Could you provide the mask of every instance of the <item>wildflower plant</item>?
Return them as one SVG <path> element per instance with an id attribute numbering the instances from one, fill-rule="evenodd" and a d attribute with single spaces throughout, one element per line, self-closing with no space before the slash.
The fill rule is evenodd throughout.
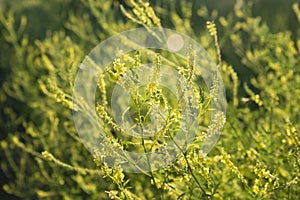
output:
<path id="1" fill-rule="evenodd" d="M 176 159 L 181 153 L 185 153 L 189 144 L 194 140 L 195 135 L 203 134 L 196 128 L 202 124 L 200 118 L 207 110 L 212 109 L 212 119 L 214 124 L 210 126 L 209 134 L 203 141 L 203 154 L 208 154 L 220 134 L 224 123 L 217 123 L 221 118 L 225 119 L 225 98 L 221 79 L 217 68 L 202 47 L 186 36 L 167 29 L 149 28 L 147 29 L 138 29 L 122 33 L 107 40 L 97 46 L 85 59 L 82 63 L 75 82 L 73 99 L 74 107 L 78 107 L 78 111 L 75 112 L 74 117 L 79 135 L 84 143 L 91 152 L 101 156 L 96 158 L 112 167 L 119 164 L 125 171 L 139 173 L 152 171 L 168 165 Z M 95 100 L 96 89 L 100 89 L 99 100 Z M 181 45 L 173 40 L 174 37 L 180 38 Z M 200 79 L 204 80 L 204 84 L 196 83 Z M 112 93 L 107 93 L 107 87 Z M 113 144 L 110 138 L 115 138 Z M 222 117 L 214 117 L 222 114 Z M 115 59 L 114 55 L 119 55 Z M 150 61 L 151 65 L 147 66 Z"/>
<path id="2" fill-rule="evenodd" d="M 265 1 L 237 0 L 231 3 L 209 1 L 209 5 L 202 1 L 158 1 L 130 0 L 121 1 L 103 0 L 87 0 L 71 1 L 59 0 L 48 2 L 11 0 L 0 4 L 0 71 L 5 75 L 0 77 L 0 116 L 1 180 L 1 198 L 46 199 L 299 199 L 300 158 L 299 143 L 300 64 L 299 13 L 299 3 L 289 1 L 291 20 L 278 22 L 257 15 L 257 7 Z M 47 33 L 38 31 L 48 25 Z"/>

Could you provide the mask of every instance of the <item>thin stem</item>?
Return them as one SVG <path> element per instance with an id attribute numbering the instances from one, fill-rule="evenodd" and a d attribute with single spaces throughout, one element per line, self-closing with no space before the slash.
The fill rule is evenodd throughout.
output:
<path id="1" fill-rule="evenodd" d="M 149 171 L 151 178 L 152 179 L 154 184 L 156 188 L 156 189 L 160 191 L 160 195 L 159 199 L 161 199 L 161 191 L 159 189 L 155 180 L 155 178 L 153 174 L 150 162 L 149 155 L 148 151 L 145 145 L 144 135 L 143 122 L 141 120 L 141 110 L 140 103 L 139 103 L 137 98 L 135 98 L 135 100 L 134 102 L 138 109 L 137 108 L 138 116 L 138 125 L 139 125 L 141 129 L 142 141 L 142 145 L 145 155 L 146 153 L 146 158 L 149 169 Z M 136 97 L 138 97 L 139 96 L 138 93 L 138 88 L 136 91 Z"/>
<path id="2" fill-rule="evenodd" d="M 210 195 L 206 194 L 205 190 L 204 189 L 201 185 L 197 178 L 196 177 L 192 169 L 188 160 L 186 156 L 186 154 L 182 149 L 175 141 L 171 135 L 170 133 L 169 135 L 170 137 L 174 143 L 183 155 L 188 167 L 188 169 L 190 172 L 193 178 L 197 184 L 199 188 L 200 188 L 204 195 L 208 196 Z"/>

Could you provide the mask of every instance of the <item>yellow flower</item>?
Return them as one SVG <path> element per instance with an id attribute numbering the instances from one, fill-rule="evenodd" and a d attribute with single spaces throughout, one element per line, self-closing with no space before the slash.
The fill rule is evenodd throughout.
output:
<path id="1" fill-rule="evenodd" d="M 217 31 L 216 26 L 214 22 L 215 21 L 207 21 L 206 24 L 208 30 L 211 36 L 216 36 L 217 35 Z"/>

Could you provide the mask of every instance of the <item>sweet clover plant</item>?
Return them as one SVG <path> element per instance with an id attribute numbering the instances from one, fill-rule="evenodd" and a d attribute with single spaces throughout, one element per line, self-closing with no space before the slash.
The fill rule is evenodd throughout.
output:
<path id="1" fill-rule="evenodd" d="M 299 1 L 289 7 L 295 29 L 282 27 L 275 32 L 264 18 L 254 13 L 257 1 L 240 0 L 230 1 L 230 12 L 199 1 L 91 0 L 57 0 L 46 3 L 38 1 L 14 1 L 21 4 L 6 3 L 0 4 L 0 66 L 1 74 L 0 83 L 1 171 L 2 197 L 21 199 L 230 199 L 300 199 L 300 141 L 299 137 L 300 123 L 300 20 Z M 209 88 L 195 66 L 195 49 L 191 48 L 185 52 L 186 59 L 162 50 L 138 50 L 127 53 L 109 51 L 114 53 L 115 59 L 97 79 L 94 110 L 98 117 L 100 126 L 107 137 L 103 142 L 110 148 L 149 154 L 164 149 L 168 142 L 173 141 L 178 153 L 174 161 L 155 170 L 142 170 L 134 173 L 128 172 L 121 162 L 110 158 L 111 149 L 97 149 L 91 153 L 86 147 L 74 124 L 73 115 L 87 107 L 86 102 L 73 98 L 76 75 L 84 67 L 84 63 L 94 64 L 86 56 L 98 44 L 117 33 L 140 27 L 158 39 L 163 39 L 153 33 L 153 27 L 162 29 L 166 27 L 187 35 L 202 45 L 212 58 L 225 86 L 227 105 L 226 112 L 214 112 L 213 102 L 219 99 L 219 79 L 215 78 Z M 177 144 L 174 138 L 187 120 L 188 112 L 184 103 L 190 103 L 190 107 L 200 111 L 194 121 L 198 126 L 192 139 L 188 135 L 180 141 L 189 141 L 189 144 Z M 165 65 L 171 66 L 181 78 L 174 82 L 177 96 L 168 88 L 160 85 L 160 79 Z M 126 109 L 114 116 L 111 99 L 116 85 L 132 94 L 127 102 L 120 100 L 118 106 Z M 203 154 L 203 145 L 206 138 L 222 132 L 216 144 L 208 154 Z M 146 63 L 151 63 L 152 67 L 147 73 L 148 83 L 140 87 L 136 87 L 143 79 L 142 74 L 148 69 L 142 67 Z M 40 29 L 45 25 L 36 20 L 40 15 L 49 24 L 48 30 L 42 33 Z M 147 155 L 144 163 L 150 169 L 154 165 Z M 142 137 L 129 134 L 134 131 L 142 133 Z M 130 40 L 123 41 L 131 46 Z M 38 10 L 36 16 L 31 10 Z M 154 123 L 153 118 L 162 123 Z"/>

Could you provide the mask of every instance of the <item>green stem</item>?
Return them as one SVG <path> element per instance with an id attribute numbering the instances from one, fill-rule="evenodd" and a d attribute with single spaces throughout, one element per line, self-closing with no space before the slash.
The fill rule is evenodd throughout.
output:
<path id="1" fill-rule="evenodd" d="M 161 191 L 159 189 L 155 180 L 155 178 L 153 174 L 150 162 L 149 155 L 148 151 L 145 145 L 144 134 L 143 125 L 141 119 L 141 110 L 140 105 L 137 99 L 136 98 L 134 102 L 138 109 L 137 108 L 138 116 L 138 125 L 139 125 L 141 129 L 142 139 L 142 144 L 144 152 L 146 155 L 147 163 L 149 168 L 149 172 L 152 180 L 153 180 L 154 186 L 155 184 L 156 189 L 160 191 L 160 195 L 159 199 L 161 199 Z M 136 90 L 136 97 L 138 97 L 138 90 Z"/>
<path id="2" fill-rule="evenodd" d="M 205 196 L 209 196 L 208 193 L 207 195 L 204 189 L 201 185 L 197 178 L 196 177 L 194 173 L 188 160 L 186 156 L 186 154 L 182 149 L 175 141 L 171 135 L 169 134 L 170 137 L 174 143 L 180 151 L 182 154 L 183 155 L 188 167 L 188 169 L 190 172 L 193 178 L 194 179 L 198 186 L 201 190 Z"/>

